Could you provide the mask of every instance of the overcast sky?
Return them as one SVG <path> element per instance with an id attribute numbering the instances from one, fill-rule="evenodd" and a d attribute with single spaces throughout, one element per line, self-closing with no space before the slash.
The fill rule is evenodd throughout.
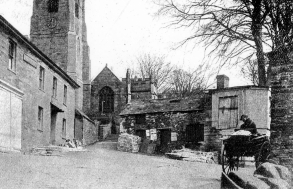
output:
<path id="1" fill-rule="evenodd" d="M 154 16 L 158 9 L 157 5 L 153 4 L 151 0 L 107 0 L 103 1 L 93 0 L 86 0 L 86 20 L 88 32 L 88 41 L 90 48 L 90 55 L 92 66 L 92 80 L 108 63 L 108 67 L 120 78 L 125 77 L 127 67 L 133 69 L 135 61 L 135 57 L 145 53 L 162 55 L 166 55 L 168 61 L 186 70 L 190 69 L 194 69 L 204 60 L 205 54 L 203 47 L 190 44 L 178 49 L 174 49 L 180 41 L 190 34 L 188 30 L 177 29 L 165 27 L 168 23 L 168 19 Z M 33 0 L 0 0 L 0 14 L 3 16 L 24 35 L 29 35 L 30 23 L 30 18 L 32 14 L 32 6 Z M 230 86 L 248 84 L 245 80 L 240 78 L 239 69 L 226 69 L 219 72 L 230 77 Z"/>

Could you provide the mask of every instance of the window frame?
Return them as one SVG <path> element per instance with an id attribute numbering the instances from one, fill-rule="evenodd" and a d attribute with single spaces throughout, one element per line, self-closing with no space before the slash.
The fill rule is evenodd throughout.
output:
<path id="1" fill-rule="evenodd" d="M 44 90 L 45 86 L 44 88 L 45 81 L 44 83 L 45 77 L 45 70 L 41 65 L 39 68 L 39 88 L 40 90 Z"/>
<path id="2" fill-rule="evenodd" d="M 16 71 L 16 46 L 17 46 L 15 42 L 11 39 L 9 39 L 8 54 L 8 69 L 14 72 Z"/>
<path id="3" fill-rule="evenodd" d="M 64 89 L 63 93 L 64 91 L 63 100 L 63 104 L 66 105 L 67 103 L 67 93 L 68 89 L 66 85 L 64 85 Z"/>
<path id="4" fill-rule="evenodd" d="M 40 131 L 43 131 L 43 119 L 44 111 L 43 107 L 39 106 L 38 107 L 38 128 L 36 128 Z"/>
<path id="5" fill-rule="evenodd" d="M 52 93 L 52 97 L 57 98 L 57 88 L 58 84 L 57 79 L 56 77 L 53 77 L 53 82 Z"/>

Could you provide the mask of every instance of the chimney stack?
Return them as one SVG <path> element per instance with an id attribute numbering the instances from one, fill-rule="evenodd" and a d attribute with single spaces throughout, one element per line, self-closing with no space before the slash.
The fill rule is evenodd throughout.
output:
<path id="1" fill-rule="evenodd" d="M 221 89 L 229 87 L 229 77 L 225 75 L 218 75 L 217 77 L 216 75 L 217 83 L 217 89 Z"/>

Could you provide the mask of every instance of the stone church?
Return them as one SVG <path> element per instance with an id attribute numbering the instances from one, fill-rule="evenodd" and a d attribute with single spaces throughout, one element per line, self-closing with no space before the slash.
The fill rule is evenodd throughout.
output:
<path id="1" fill-rule="evenodd" d="M 131 103 L 131 100 L 136 100 L 157 99 L 157 94 L 156 85 L 155 81 L 151 78 L 143 78 L 145 79 L 135 77 L 131 79 L 130 69 L 127 69 L 126 78 L 122 78 L 122 81 L 117 78 L 117 77 L 106 65 L 102 71 L 95 77 L 91 83 L 91 90 L 90 117 L 95 120 L 99 120 L 102 124 L 106 124 L 111 123 L 117 126 L 120 122 L 119 117 L 119 113 L 124 109 L 125 105 Z"/>

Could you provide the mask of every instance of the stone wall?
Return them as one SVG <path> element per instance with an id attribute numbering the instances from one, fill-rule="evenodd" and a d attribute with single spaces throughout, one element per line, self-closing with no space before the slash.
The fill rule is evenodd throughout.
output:
<path id="1" fill-rule="evenodd" d="M 171 142 L 167 151 L 174 149 L 179 148 L 186 144 L 186 126 L 192 124 L 203 124 L 205 129 L 204 130 L 204 141 L 206 144 L 204 150 L 209 151 L 213 149 L 218 149 L 218 143 L 217 138 L 214 138 L 214 134 L 210 132 L 211 124 L 209 120 L 211 116 L 209 111 L 197 111 L 195 112 L 188 112 L 168 113 L 170 112 L 162 113 L 158 113 L 146 114 L 146 122 L 143 124 L 136 124 L 135 121 L 136 118 L 135 115 L 129 115 L 124 119 L 123 124 L 124 128 L 131 128 L 135 130 L 142 130 L 157 129 L 158 133 L 158 141 L 160 141 L 160 130 L 165 129 L 169 129 L 173 132 L 177 132 L 177 141 Z"/>
<path id="2" fill-rule="evenodd" d="M 13 36 L 13 32 L 7 30 L 1 22 L 0 27 L 0 72 L 1 74 L 0 79 L 21 90 L 24 94 L 23 98 L 22 123 L 21 128 L 22 134 L 21 139 L 22 150 L 25 151 L 37 146 L 47 145 L 50 143 L 51 119 L 51 104 L 63 111 L 58 113 L 57 115 L 55 131 L 55 143 L 56 145 L 64 143 L 64 138 L 62 135 L 62 125 L 63 119 L 66 119 L 66 138 L 73 139 L 74 135 L 75 94 L 75 88 L 64 78 L 69 77 L 56 72 L 58 69 L 48 63 L 26 43 Z M 16 70 L 8 70 L 8 53 L 9 39 L 13 40 L 16 44 L 16 54 L 15 58 L 16 62 Z M 39 77 L 40 67 L 44 68 L 45 72 L 44 83 L 44 89 L 39 89 Z M 43 128 L 38 128 L 38 108 L 39 106 L 43 108 Z M 57 94 L 56 98 L 52 97 L 53 77 L 57 77 Z M 64 101 L 64 85 L 67 85 L 67 99 L 66 104 Z"/>
<path id="3" fill-rule="evenodd" d="M 87 145 L 92 144 L 98 141 L 99 135 L 99 125 L 86 118 L 84 118 L 83 121 L 83 145 Z"/>
<path id="4" fill-rule="evenodd" d="M 276 155 L 275 160 L 282 165 L 285 165 L 293 171 L 293 128 L 292 124 L 293 120 L 293 70 L 293 62 L 292 58 L 293 46 L 280 48 L 279 50 L 269 53 L 269 56 L 271 68 L 271 91 L 272 95 L 271 104 L 271 131 L 272 129 L 271 141 L 273 148 L 273 153 Z"/>

